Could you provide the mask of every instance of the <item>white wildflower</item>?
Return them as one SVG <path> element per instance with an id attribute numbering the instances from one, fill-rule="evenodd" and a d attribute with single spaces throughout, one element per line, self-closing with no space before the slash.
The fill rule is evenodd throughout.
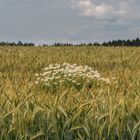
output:
<path id="1" fill-rule="evenodd" d="M 37 75 L 37 81 L 34 83 L 39 84 L 39 82 L 43 83 L 48 86 L 50 84 L 57 85 L 59 83 L 72 82 L 73 84 L 80 85 L 83 83 L 89 83 L 93 81 L 94 80 L 102 81 L 106 83 L 110 83 L 110 79 L 109 78 L 105 78 L 101 77 L 100 73 L 98 71 L 94 70 L 90 67 L 87 65 L 83 66 L 75 64 L 64 63 L 62 64 L 51 64 L 47 67 L 45 67 L 43 72 L 39 74 L 35 74 L 36 77 Z M 112 77 L 112 81 L 114 79 L 116 78 Z"/>

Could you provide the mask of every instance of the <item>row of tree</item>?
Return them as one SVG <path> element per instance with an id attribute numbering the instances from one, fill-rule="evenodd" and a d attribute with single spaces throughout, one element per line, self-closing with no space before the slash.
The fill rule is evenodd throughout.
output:
<path id="1" fill-rule="evenodd" d="M 39 45 L 42 46 L 128 46 L 132 47 L 130 46 L 134 47 L 132 46 L 140 47 L 140 39 L 138 38 L 131 40 L 130 39 L 126 40 L 116 40 L 100 43 L 97 42 L 93 43 L 82 43 L 78 44 L 66 43 L 55 43 L 51 45 L 46 45 L 48 44 Z M 24 43 L 20 41 L 16 42 L 18 43 L 14 42 L 0 42 L 0 46 L 35 46 L 35 44 L 33 43 Z"/>
<path id="2" fill-rule="evenodd" d="M 74 45 L 75 44 L 65 43 L 56 43 L 51 46 L 125 46 L 132 47 L 130 46 L 134 47 L 132 46 L 140 47 L 140 39 L 138 38 L 131 40 L 130 39 L 126 40 L 122 40 L 118 39 L 120 40 L 116 40 L 100 43 L 97 42 L 93 43 L 82 43 Z"/>
<path id="3" fill-rule="evenodd" d="M 16 42 L 6 42 L 2 41 L 1 43 L 0 41 L 0 46 L 35 46 L 35 44 L 33 43 L 24 43 L 20 41 Z"/>
<path id="4" fill-rule="evenodd" d="M 103 46 L 137 46 L 135 47 L 140 46 L 140 39 L 138 38 L 131 40 L 130 39 L 126 40 L 115 40 L 107 42 L 102 43 Z"/>

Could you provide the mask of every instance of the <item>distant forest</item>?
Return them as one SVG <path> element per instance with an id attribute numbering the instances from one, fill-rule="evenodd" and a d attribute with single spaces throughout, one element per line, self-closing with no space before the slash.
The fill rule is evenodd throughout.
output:
<path id="1" fill-rule="evenodd" d="M 140 47 L 140 39 L 138 38 L 134 39 L 131 40 L 129 39 L 127 40 L 119 40 L 121 39 L 117 40 L 109 41 L 101 43 L 96 42 L 92 43 L 82 43 L 78 44 L 66 43 L 55 43 L 51 45 L 46 44 L 40 45 L 38 46 L 113 46 L 111 47 L 115 46 L 119 46 L 121 47 L 121 46 L 136 47 Z M 24 43 L 20 41 L 16 42 L 6 42 L 2 41 L 1 43 L 0 41 L 0 46 L 35 46 L 35 44 L 33 43 Z"/>

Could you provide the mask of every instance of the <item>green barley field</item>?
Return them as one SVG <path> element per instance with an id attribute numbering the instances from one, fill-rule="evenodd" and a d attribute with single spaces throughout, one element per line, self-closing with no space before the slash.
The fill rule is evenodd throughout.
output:
<path id="1" fill-rule="evenodd" d="M 124 47 L 45 47 L 0 47 L 0 140 L 140 140 L 140 47 L 135 47 L 130 48 Z M 88 84 L 82 80 L 82 84 L 74 86 L 70 84 L 61 84 L 56 88 L 53 84 L 48 87 L 42 84 L 36 84 L 36 75 L 42 72 L 44 68 L 49 66 L 51 64 L 64 64 L 62 63 L 75 64 L 83 66 L 86 65 L 99 72 L 101 76 L 110 79 L 114 77 L 115 80 L 108 83 L 97 81 L 96 80 Z"/>

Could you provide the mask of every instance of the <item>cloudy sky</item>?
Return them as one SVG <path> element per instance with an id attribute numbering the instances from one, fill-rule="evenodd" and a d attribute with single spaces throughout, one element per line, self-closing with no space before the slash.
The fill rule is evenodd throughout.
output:
<path id="1" fill-rule="evenodd" d="M 119 39 L 124 39 L 140 37 L 140 0 L 0 0 L 0 41 L 4 40 L 5 41 L 17 41 L 19 40 L 28 42 L 29 41 L 37 43 L 43 43 L 66 42 L 71 42 L 75 43 L 84 42 L 93 42 L 97 41 L 101 42 L 106 40 Z"/>

